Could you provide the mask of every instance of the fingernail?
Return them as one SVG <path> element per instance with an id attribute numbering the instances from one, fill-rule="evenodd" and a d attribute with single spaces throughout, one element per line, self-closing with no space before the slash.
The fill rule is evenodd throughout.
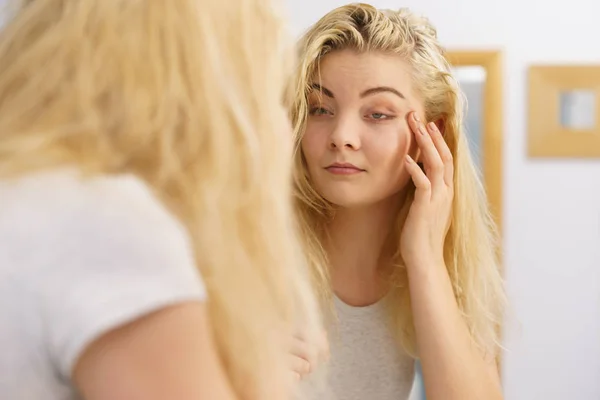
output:
<path id="1" fill-rule="evenodd" d="M 433 122 L 431 122 L 428 124 L 428 128 L 433 132 L 437 131 L 437 125 Z"/>
<path id="2" fill-rule="evenodd" d="M 411 164 L 414 162 L 414 161 L 411 156 L 407 154 L 405 157 L 405 159 L 406 163 Z"/>
<path id="3" fill-rule="evenodd" d="M 420 118 L 418 116 L 416 112 L 413 112 L 412 114 L 414 121 L 419 122 L 420 122 Z"/>
<path id="4" fill-rule="evenodd" d="M 426 135 L 428 134 L 427 130 L 423 124 L 421 123 L 419 123 L 419 130 L 422 135 Z"/>

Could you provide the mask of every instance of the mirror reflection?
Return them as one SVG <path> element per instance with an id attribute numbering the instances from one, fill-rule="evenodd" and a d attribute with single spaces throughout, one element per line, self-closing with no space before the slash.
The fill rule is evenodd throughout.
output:
<path id="1" fill-rule="evenodd" d="M 596 94 L 591 90 L 575 90 L 562 92 L 559 97 L 560 105 L 560 123 L 563 127 L 571 129 L 592 129 L 596 123 L 595 119 L 596 105 Z"/>

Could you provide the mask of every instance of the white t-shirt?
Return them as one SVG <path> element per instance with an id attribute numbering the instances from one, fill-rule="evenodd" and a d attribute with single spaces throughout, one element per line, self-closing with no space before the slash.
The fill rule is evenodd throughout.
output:
<path id="1" fill-rule="evenodd" d="M 300 390 L 309 400 L 408 400 L 413 386 L 415 367 L 415 361 L 402 350 L 395 339 L 388 320 L 386 309 L 386 298 L 372 305 L 364 307 L 352 307 L 335 296 L 335 309 L 340 323 L 329 333 L 330 349 L 330 361 L 327 366 L 324 386 L 321 381 L 323 377 L 319 372 L 301 383 Z"/>
<path id="2" fill-rule="evenodd" d="M 50 172 L 33 174 L 10 181 L 0 181 L 0 400 L 73 400 L 79 398 L 70 381 L 73 366 L 88 344 L 106 332 L 166 306 L 185 301 L 205 301 L 206 291 L 196 268 L 188 236 L 184 228 L 161 204 L 142 181 L 132 176 L 104 176 L 83 180 L 74 169 L 63 169 Z"/>

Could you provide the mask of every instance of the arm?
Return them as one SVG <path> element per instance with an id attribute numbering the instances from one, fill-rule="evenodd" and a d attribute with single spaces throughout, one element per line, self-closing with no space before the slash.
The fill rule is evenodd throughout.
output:
<path id="1" fill-rule="evenodd" d="M 218 356 L 212 336 L 209 319 L 204 304 L 199 302 L 191 302 L 162 309 L 103 335 L 85 349 L 75 366 L 73 374 L 74 382 L 86 400 L 158 400 L 177 399 L 186 400 L 207 399 L 234 400 L 235 396 L 230 386 Z"/>
<path id="2" fill-rule="evenodd" d="M 486 360 L 480 350 L 474 345 L 456 302 L 451 283 L 444 264 L 439 262 L 426 265 L 416 265 L 408 270 L 414 321 L 424 378 L 427 400 L 499 400 L 503 398 L 498 373 L 494 359 Z"/>
<path id="3" fill-rule="evenodd" d="M 444 262 L 443 251 L 444 241 L 450 225 L 453 196 L 453 157 L 438 128 L 432 122 L 425 128 L 414 112 L 408 120 L 423 158 L 424 170 L 419 167 L 411 157 L 407 156 L 406 166 L 415 185 L 415 196 L 403 228 L 401 240 L 401 249 L 408 273 L 417 344 L 421 358 L 426 392 L 428 400 L 501 400 L 503 396 L 495 360 L 487 360 L 472 339 L 455 299 L 451 282 Z"/>

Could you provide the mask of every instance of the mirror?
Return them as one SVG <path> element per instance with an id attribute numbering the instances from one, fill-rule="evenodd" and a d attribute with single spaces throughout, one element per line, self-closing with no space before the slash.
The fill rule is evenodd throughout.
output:
<path id="1" fill-rule="evenodd" d="M 560 93 L 560 123 L 562 127 L 570 129 L 593 129 L 596 124 L 595 118 L 596 104 L 596 96 L 594 91 L 590 90 L 573 90 Z"/>
<path id="2" fill-rule="evenodd" d="M 600 85 L 600 64 L 584 65 L 557 65 L 531 65 L 528 69 L 527 140 L 527 155 L 532 158 L 559 159 L 600 159 Z"/>
<path id="3" fill-rule="evenodd" d="M 463 124 L 468 140 L 471 151 L 475 161 L 481 171 L 482 167 L 481 161 L 482 157 L 482 141 L 484 94 L 484 90 L 486 79 L 486 71 L 484 67 L 476 65 L 471 66 L 456 66 L 452 68 L 452 72 L 457 80 L 462 91 L 466 98 Z"/>

